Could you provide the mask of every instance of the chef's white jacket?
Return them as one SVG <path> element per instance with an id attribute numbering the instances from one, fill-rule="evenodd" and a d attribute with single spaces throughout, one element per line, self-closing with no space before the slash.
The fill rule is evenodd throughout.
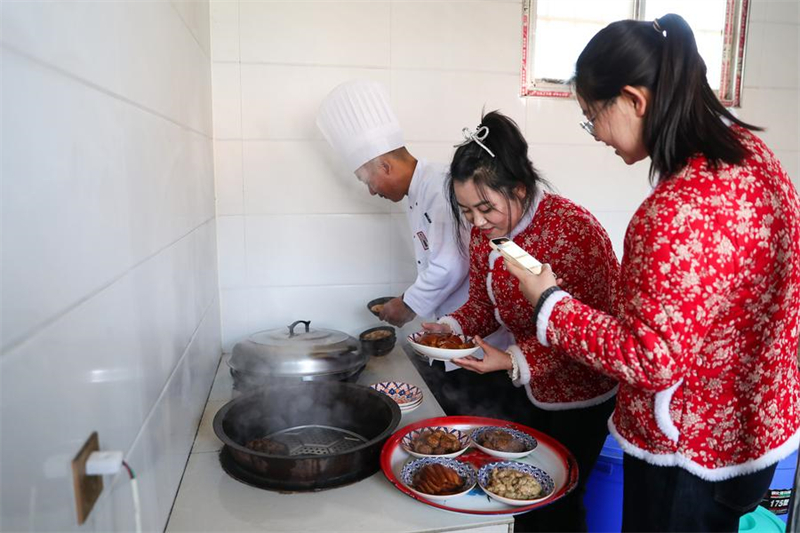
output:
<path id="1" fill-rule="evenodd" d="M 447 165 L 418 160 L 412 179 L 407 197 L 407 215 L 412 235 L 418 274 L 414 284 L 405 291 L 403 300 L 420 317 L 439 317 L 454 311 L 466 302 L 468 297 L 468 282 L 469 260 L 468 254 L 469 230 L 461 226 L 463 251 L 459 246 L 456 235 L 457 227 L 451 213 L 445 187 L 448 169 Z"/>

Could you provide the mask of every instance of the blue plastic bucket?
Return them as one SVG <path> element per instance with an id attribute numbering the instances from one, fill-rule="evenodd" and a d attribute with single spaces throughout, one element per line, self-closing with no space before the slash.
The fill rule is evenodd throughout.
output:
<path id="1" fill-rule="evenodd" d="M 602 450 L 588 479 L 584 500 L 587 516 L 587 528 L 590 533 L 597 533 L 620 532 L 622 520 L 623 484 L 623 452 L 615 440 L 609 435 Z"/>
<path id="2" fill-rule="evenodd" d="M 615 440 L 609 435 L 594 468 L 588 478 L 584 503 L 587 514 L 587 526 L 590 533 L 620 532 L 622 522 L 623 480 L 623 452 Z M 790 492 L 794 484 L 794 478 L 797 461 L 797 451 L 778 464 L 768 493 L 762 505 L 772 511 L 773 518 L 776 514 L 778 519 L 786 522 Z"/>

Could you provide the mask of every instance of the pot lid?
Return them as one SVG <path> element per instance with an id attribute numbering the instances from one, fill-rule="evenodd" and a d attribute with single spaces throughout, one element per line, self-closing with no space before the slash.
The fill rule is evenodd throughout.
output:
<path id="1" fill-rule="evenodd" d="M 299 320 L 286 327 L 258 332 L 252 335 L 246 340 L 235 344 L 229 364 L 235 371 L 280 376 L 308 376 L 337 373 L 358 368 L 365 364 L 367 356 L 360 351 L 358 342 L 346 333 L 335 330 L 310 327 L 310 321 Z"/>
<path id="2" fill-rule="evenodd" d="M 319 351 L 327 351 L 326 348 L 346 341 L 350 336 L 344 332 L 326 329 L 312 329 L 309 321 L 298 320 L 285 328 L 264 331 L 253 334 L 248 339 L 254 343 L 278 349 L 288 348 L 292 351 L 305 350 L 310 352 Z M 297 328 L 298 324 L 303 324 L 304 327 Z"/>

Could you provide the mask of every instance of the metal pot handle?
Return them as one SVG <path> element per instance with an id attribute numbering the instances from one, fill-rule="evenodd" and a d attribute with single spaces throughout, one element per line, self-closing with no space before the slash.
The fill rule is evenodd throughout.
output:
<path id="1" fill-rule="evenodd" d="M 307 334 L 310 330 L 309 325 L 310 327 L 310 321 L 298 320 L 294 322 L 291 325 L 287 326 L 289 330 L 289 336 L 290 338 L 295 336 L 294 329 L 297 325 L 301 323 L 305 325 L 305 331 Z"/>

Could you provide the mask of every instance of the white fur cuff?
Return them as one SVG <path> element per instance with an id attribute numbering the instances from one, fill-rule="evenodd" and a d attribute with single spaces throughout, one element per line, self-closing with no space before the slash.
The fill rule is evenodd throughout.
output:
<path id="1" fill-rule="evenodd" d="M 541 345 L 548 348 L 550 344 L 547 339 L 547 327 L 549 323 L 551 315 L 556 305 L 563 299 L 572 296 L 563 290 L 559 290 L 549 295 L 542 305 L 536 320 L 536 326 L 537 338 Z"/>
<path id="2" fill-rule="evenodd" d="M 519 369 L 519 376 L 517 380 L 511 380 L 514 386 L 519 387 L 528 384 L 530 381 L 531 375 L 529 366 L 525 356 L 517 344 L 513 344 L 508 347 L 507 351 L 515 360 Z"/>
<path id="3" fill-rule="evenodd" d="M 449 315 L 441 317 L 437 321 L 437 323 L 442 324 L 450 326 L 452 332 L 459 335 L 463 334 L 463 329 L 460 324 L 456 319 Z"/>

